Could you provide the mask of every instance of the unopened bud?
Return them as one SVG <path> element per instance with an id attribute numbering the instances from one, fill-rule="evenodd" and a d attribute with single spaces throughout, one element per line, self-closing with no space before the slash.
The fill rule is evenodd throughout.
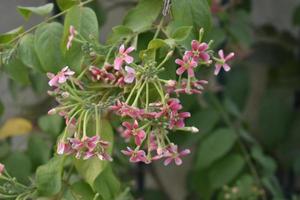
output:
<path id="1" fill-rule="evenodd" d="M 64 98 L 67 98 L 71 95 L 67 92 L 64 92 L 60 95 Z"/>
<path id="2" fill-rule="evenodd" d="M 56 114 L 57 110 L 54 108 L 53 108 L 48 111 L 48 115 L 52 115 Z"/>

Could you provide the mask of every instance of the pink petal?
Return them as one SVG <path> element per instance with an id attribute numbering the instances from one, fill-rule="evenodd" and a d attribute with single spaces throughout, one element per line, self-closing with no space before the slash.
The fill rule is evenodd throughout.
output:
<path id="1" fill-rule="evenodd" d="M 175 62 L 176 64 L 180 65 L 184 65 L 186 63 L 184 61 L 180 59 L 176 59 Z"/>
<path id="2" fill-rule="evenodd" d="M 224 54 L 223 50 L 219 50 L 218 53 L 221 59 L 226 59 L 224 58 Z"/>
<path id="3" fill-rule="evenodd" d="M 199 42 L 197 40 L 193 40 L 191 43 L 191 46 L 193 50 L 198 50 L 199 46 Z"/>
<path id="4" fill-rule="evenodd" d="M 199 57 L 204 61 L 207 62 L 210 58 L 209 54 L 204 52 L 200 53 Z"/>
<path id="5" fill-rule="evenodd" d="M 119 49 L 119 54 L 123 54 L 125 50 L 125 48 L 124 44 L 122 44 Z"/>
<path id="6" fill-rule="evenodd" d="M 55 74 L 48 72 L 47 75 L 48 78 L 50 79 L 54 78 Z"/>
<path id="7" fill-rule="evenodd" d="M 174 158 L 167 158 L 164 162 L 165 167 L 166 166 L 170 164 L 173 159 Z"/>
<path id="8" fill-rule="evenodd" d="M 114 61 L 114 69 L 116 70 L 120 70 L 122 66 L 123 62 L 123 59 L 119 57 L 116 57 Z"/>
<path id="9" fill-rule="evenodd" d="M 127 57 L 126 55 L 124 59 L 127 64 L 129 64 L 133 62 L 134 58 L 130 56 L 127 55 Z"/>
<path id="10" fill-rule="evenodd" d="M 235 54 L 233 52 L 231 53 L 230 54 L 226 56 L 225 60 L 227 61 L 233 58 Z"/>
<path id="11" fill-rule="evenodd" d="M 58 86 L 58 79 L 60 79 L 56 76 L 55 76 L 48 82 L 49 86 Z"/>
<path id="12" fill-rule="evenodd" d="M 176 165 L 178 165 L 178 166 L 182 164 L 182 160 L 178 157 L 176 157 L 175 160 Z"/>
<path id="13" fill-rule="evenodd" d="M 214 75 L 218 75 L 221 69 L 221 65 L 220 64 L 216 64 L 215 67 Z"/>
<path id="14" fill-rule="evenodd" d="M 192 152 L 188 149 L 186 149 L 180 152 L 181 157 L 182 156 L 184 156 L 190 154 Z"/>
<path id="15" fill-rule="evenodd" d="M 141 138 L 137 136 L 135 136 L 135 144 L 138 146 L 140 146 L 142 142 Z"/>
<path id="16" fill-rule="evenodd" d="M 194 77 L 195 76 L 193 68 L 188 68 L 188 71 L 187 69 L 188 74 L 190 77 Z"/>
<path id="17" fill-rule="evenodd" d="M 135 50 L 135 48 L 131 46 L 132 47 L 127 48 L 125 52 L 123 53 L 127 53 L 127 54 Z"/>
<path id="18" fill-rule="evenodd" d="M 125 66 L 125 71 L 130 74 L 135 74 L 135 70 L 132 68 L 128 66 Z"/>
<path id="19" fill-rule="evenodd" d="M 61 83 L 59 84 L 66 82 L 67 78 L 63 75 L 59 76 L 58 77 L 58 83 Z"/>
<path id="20" fill-rule="evenodd" d="M 223 67 L 225 71 L 229 71 L 231 69 L 229 65 L 225 63 L 223 66 Z"/>
<path id="21" fill-rule="evenodd" d="M 134 81 L 135 77 L 136 76 L 128 75 L 126 77 L 125 75 L 124 82 L 127 83 L 132 83 Z"/>
<path id="22" fill-rule="evenodd" d="M 176 70 L 176 74 L 179 75 L 183 74 L 185 72 L 186 68 L 182 66 L 180 67 Z"/>
<path id="23" fill-rule="evenodd" d="M 122 123 L 122 125 L 128 129 L 132 129 L 132 127 L 130 123 L 125 121 L 125 122 Z"/>
<path id="24" fill-rule="evenodd" d="M 201 52 L 202 52 L 208 49 L 208 44 L 205 43 L 201 43 L 199 46 L 198 50 Z"/>

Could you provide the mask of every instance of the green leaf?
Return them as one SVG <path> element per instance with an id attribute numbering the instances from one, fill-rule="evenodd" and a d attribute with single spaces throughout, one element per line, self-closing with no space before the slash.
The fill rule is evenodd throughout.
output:
<path id="1" fill-rule="evenodd" d="M 49 3 L 42 6 L 36 7 L 28 7 L 18 6 L 17 9 L 19 13 L 23 16 L 25 20 L 28 20 L 32 14 L 32 13 L 43 16 L 46 15 L 50 14 L 52 11 L 54 6 L 53 3 Z"/>
<path id="2" fill-rule="evenodd" d="M 63 11 L 70 8 L 75 5 L 79 4 L 80 2 L 80 0 L 56 0 L 56 2 L 61 11 Z"/>
<path id="3" fill-rule="evenodd" d="M 165 46 L 168 45 L 164 40 L 160 39 L 153 39 L 155 40 L 151 40 L 148 45 L 148 49 L 157 49 Z"/>
<path id="4" fill-rule="evenodd" d="M 192 26 L 183 26 L 178 28 L 172 33 L 171 37 L 177 41 L 182 41 L 186 39 L 190 34 L 193 28 Z"/>
<path id="5" fill-rule="evenodd" d="M 100 194 L 103 199 L 108 200 L 114 200 L 116 197 L 120 192 L 120 186 L 121 188 L 120 182 L 116 177 L 113 172 L 111 168 L 112 167 L 106 167 L 106 168 L 97 178 L 94 185 L 96 192 Z"/>
<path id="6" fill-rule="evenodd" d="M 10 154 L 3 162 L 7 170 L 10 174 L 12 176 L 17 178 L 17 180 L 23 183 L 28 183 L 29 181 L 28 177 L 30 176 L 32 167 L 30 160 L 28 156 L 21 152 L 14 152 Z"/>
<path id="7" fill-rule="evenodd" d="M 197 163 L 196 161 L 197 166 L 199 169 L 203 169 L 209 167 L 214 162 L 223 156 L 231 149 L 235 142 L 237 138 L 236 134 L 232 131 L 233 130 L 222 128 L 224 129 L 219 129 L 214 132 L 210 134 L 202 141 L 200 146 L 198 150 Z"/>
<path id="8" fill-rule="evenodd" d="M 211 29 L 206 36 L 205 39 L 209 41 L 209 40 L 213 40 L 213 41 L 211 48 L 214 49 L 219 48 L 225 40 L 226 39 L 226 35 L 225 31 L 221 28 L 217 27 L 215 27 Z"/>
<path id="9" fill-rule="evenodd" d="M 4 112 L 4 106 L 2 102 L 0 100 L 0 117 Z"/>
<path id="10" fill-rule="evenodd" d="M 64 157 L 62 156 L 58 156 L 60 157 L 55 157 L 53 158 L 47 163 L 39 167 L 36 172 L 36 184 L 38 193 L 43 196 L 51 196 L 56 194 L 61 190 L 62 184 L 62 173 L 63 169 Z"/>
<path id="11" fill-rule="evenodd" d="M 63 118 L 58 115 L 44 115 L 38 119 L 38 124 L 41 129 L 45 132 L 50 134 L 54 136 L 56 136 L 61 133 L 63 122 Z"/>
<path id="12" fill-rule="evenodd" d="M 263 169 L 265 175 L 268 176 L 272 176 L 275 172 L 277 167 L 275 161 L 270 157 L 264 154 L 262 150 L 259 146 L 255 145 L 257 146 L 253 146 L 251 150 L 251 155 L 256 162 L 260 164 Z"/>
<path id="13" fill-rule="evenodd" d="M 10 59 L 10 61 L 6 64 L 4 65 L 4 69 L 13 80 L 25 85 L 29 83 L 29 79 L 28 70 L 27 66 L 23 64 L 23 62 L 18 58 L 17 57 Z"/>
<path id="14" fill-rule="evenodd" d="M 120 26 L 113 27 L 112 30 L 113 31 L 108 40 L 108 43 L 113 43 L 121 40 L 126 39 L 131 36 L 135 34 L 134 33 L 132 29 L 128 27 L 123 25 L 118 25 Z"/>
<path id="15" fill-rule="evenodd" d="M 74 159 L 74 163 L 76 168 L 78 172 L 91 187 L 95 190 L 94 185 L 94 183 L 96 179 L 105 169 L 106 168 L 109 161 L 101 161 L 99 158 L 95 157 L 94 158 L 87 160 L 82 160 Z M 113 132 L 112 128 L 107 120 L 103 119 L 101 120 L 101 124 L 100 126 L 102 131 L 101 134 L 101 138 L 106 141 L 110 142 L 111 146 L 109 148 L 109 153 L 111 153 L 113 144 Z"/>
<path id="16" fill-rule="evenodd" d="M 20 34 L 24 32 L 24 28 L 21 26 L 8 32 L 0 35 L 0 44 L 10 43 L 9 42 L 11 41 Z"/>
<path id="17" fill-rule="evenodd" d="M 236 177 L 237 177 L 243 168 L 245 164 L 245 161 L 242 156 L 237 154 L 233 154 L 226 157 L 215 163 L 209 170 L 209 174 L 208 174 L 210 182 L 212 188 L 217 189 L 230 182 Z"/>
<path id="18" fill-rule="evenodd" d="M 131 9 L 125 17 L 123 23 L 126 26 L 132 29 L 133 31 L 138 32 L 142 32 L 146 30 L 151 27 L 154 22 L 157 18 L 159 14 L 161 11 L 161 9 L 163 2 L 162 0 L 140 0 L 138 4 L 135 8 Z"/>
<path id="19" fill-rule="evenodd" d="M 10 145 L 9 144 L 6 140 L 4 140 L 0 142 L 0 159 L 2 160 L 4 158 L 10 153 L 11 149 Z"/>
<path id="20" fill-rule="evenodd" d="M 184 0 L 186 1 L 178 0 L 173 0 L 171 9 L 172 13 L 173 20 L 171 22 L 168 26 L 168 30 L 169 32 L 173 32 L 178 28 L 184 26 L 191 26 L 194 28 L 192 34 L 184 41 L 186 42 L 182 42 L 185 46 L 189 45 L 191 40 L 193 39 L 197 39 L 200 28 L 204 28 L 205 31 L 209 31 L 212 22 L 211 18 L 210 9 L 207 0 Z"/>
<path id="21" fill-rule="evenodd" d="M 81 180 L 76 182 L 71 185 L 70 189 L 72 193 L 72 194 L 76 196 L 76 199 L 85 200 L 93 200 L 94 196 L 95 196 L 94 192 L 90 186 L 85 182 Z"/>
<path id="22" fill-rule="evenodd" d="M 64 29 L 62 47 L 63 51 L 65 54 L 66 61 L 69 66 L 73 69 L 77 71 L 79 70 L 81 65 L 83 61 L 83 57 L 84 55 L 81 49 L 82 44 L 80 44 L 77 42 L 73 41 L 72 46 L 69 50 L 66 49 L 66 45 L 68 40 L 70 26 L 74 26 L 74 27 L 79 34 L 88 41 L 91 41 L 91 38 L 96 39 L 96 41 L 99 36 L 99 29 L 98 24 L 97 17 L 95 13 L 92 9 L 85 7 L 78 6 L 74 6 L 67 12 L 64 24 Z"/>
<path id="23" fill-rule="evenodd" d="M 54 73 L 58 71 L 63 67 L 64 67 L 64 62 L 61 50 L 60 48 L 61 40 L 63 33 L 63 29 L 62 25 L 56 22 L 51 22 L 53 23 L 48 23 L 41 26 L 36 30 L 34 40 L 34 47 L 43 69 L 46 72 L 54 72 Z"/>
<path id="24" fill-rule="evenodd" d="M 26 35 L 22 37 L 19 43 L 18 52 L 20 54 L 18 54 L 22 62 L 29 67 L 30 67 L 37 70 L 43 72 L 42 67 L 39 60 L 34 48 L 34 38 L 33 34 L 26 34 Z"/>
<path id="25" fill-rule="evenodd" d="M 28 145 L 27 153 L 31 160 L 33 164 L 34 168 L 45 163 L 49 160 L 50 156 L 50 148 L 43 138 L 36 134 L 34 134 L 29 138 Z"/>

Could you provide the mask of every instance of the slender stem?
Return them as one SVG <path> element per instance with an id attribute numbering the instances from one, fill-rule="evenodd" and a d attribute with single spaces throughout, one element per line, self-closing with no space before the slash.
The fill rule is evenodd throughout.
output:
<path id="1" fill-rule="evenodd" d="M 164 16 L 160 21 L 160 22 L 157 27 L 157 29 L 153 38 L 154 39 L 156 39 L 157 38 L 159 33 L 162 28 L 164 21 Z"/>
<path id="2" fill-rule="evenodd" d="M 146 86 L 146 111 L 148 111 L 149 101 L 149 83 L 147 83 Z"/>
<path id="3" fill-rule="evenodd" d="M 134 103 L 133 101 L 133 106 L 136 107 L 137 102 L 140 95 L 147 81 L 148 80 L 144 81 L 144 82 L 139 89 L 135 98 Z"/>
<path id="4" fill-rule="evenodd" d="M 67 9 L 53 16 L 48 18 L 44 21 L 32 27 L 26 31 L 22 33 L 11 41 L 10 40 L 9 44 L 14 42 L 21 38 L 28 33 L 35 30 L 37 28 L 41 25 L 54 19 L 63 15 L 68 12 L 71 8 L 70 8 L 68 9 Z M 79 6 L 82 6 L 91 2 L 95 0 L 87 0 L 87 1 L 80 3 Z"/>

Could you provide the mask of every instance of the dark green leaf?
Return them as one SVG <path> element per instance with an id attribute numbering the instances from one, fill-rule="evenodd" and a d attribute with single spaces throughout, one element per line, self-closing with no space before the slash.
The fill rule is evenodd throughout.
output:
<path id="1" fill-rule="evenodd" d="M 45 132 L 54 135 L 52 136 L 56 136 L 61 133 L 63 122 L 63 118 L 57 115 L 47 115 L 40 117 L 38 120 L 38 124 L 41 129 Z"/>
<path id="2" fill-rule="evenodd" d="M 277 167 L 275 162 L 272 158 L 268 156 L 263 154 L 262 149 L 258 146 L 253 146 L 251 150 L 251 155 L 254 159 L 254 160 L 260 164 L 263 169 L 264 173 L 266 176 L 270 176 L 274 174 L 276 170 L 276 166 Z"/>
<path id="3" fill-rule="evenodd" d="M 63 26 L 60 24 L 56 22 L 52 22 L 52 23 L 45 24 L 37 28 L 34 39 L 34 43 L 35 49 L 36 52 L 43 69 L 46 72 L 56 72 L 60 70 L 60 69 L 64 67 L 64 62 L 61 50 L 61 40 L 63 33 Z"/>
<path id="4" fill-rule="evenodd" d="M 29 67 L 30 67 L 39 71 L 43 71 L 39 60 L 34 48 L 34 36 L 31 34 L 25 34 L 27 35 L 23 36 L 19 43 L 18 51 L 19 55 L 19 56 L 22 62 Z"/>
<path id="5" fill-rule="evenodd" d="M 17 9 L 19 13 L 23 16 L 25 20 L 28 20 L 32 14 L 32 13 L 43 16 L 46 15 L 50 14 L 52 12 L 54 5 L 53 7 L 53 3 L 49 3 L 42 6 L 36 7 L 28 7 L 18 6 Z"/>
<path id="6" fill-rule="evenodd" d="M 159 14 L 161 11 L 161 9 L 163 2 L 162 0 L 141 0 L 136 7 L 129 11 L 127 15 L 125 16 L 123 24 L 131 29 L 136 32 L 141 32 L 146 30 L 151 27 L 154 22 L 157 18 Z"/>
<path id="7" fill-rule="evenodd" d="M 94 196 L 95 196 L 94 191 L 92 189 L 86 182 L 82 181 L 78 181 L 78 182 L 73 183 L 70 189 L 74 196 L 75 195 L 76 195 L 76 199 L 81 200 L 93 200 Z"/>
<path id="8" fill-rule="evenodd" d="M 198 150 L 197 161 L 197 167 L 201 169 L 207 168 L 208 167 L 214 162 L 218 159 L 225 155 L 232 147 L 234 144 L 237 138 L 236 134 L 232 131 L 233 130 L 222 128 L 224 129 L 219 129 L 214 132 L 210 134 L 202 141 L 200 146 Z"/>
<path id="9" fill-rule="evenodd" d="M 56 194 L 61 190 L 62 184 L 62 174 L 64 159 L 64 157 L 60 156 L 59 157 L 55 157 L 53 158 L 47 163 L 39 167 L 36 172 L 36 184 L 38 193 L 42 196 L 51 196 Z"/>
<path id="10" fill-rule="evenodd" d="M 209 178 L 211 186 L 211 187 L 216 189 L 221 187 L 226 184 L 227 184 L 232 181 L 235 177 L 237 177 L 243 168 L 245 163 L 245 161 L 242 156 L 241 156 L 237 154 L 233 154 L 223 158 L 219 161 L 214 164 L 209 170 Z"/>

